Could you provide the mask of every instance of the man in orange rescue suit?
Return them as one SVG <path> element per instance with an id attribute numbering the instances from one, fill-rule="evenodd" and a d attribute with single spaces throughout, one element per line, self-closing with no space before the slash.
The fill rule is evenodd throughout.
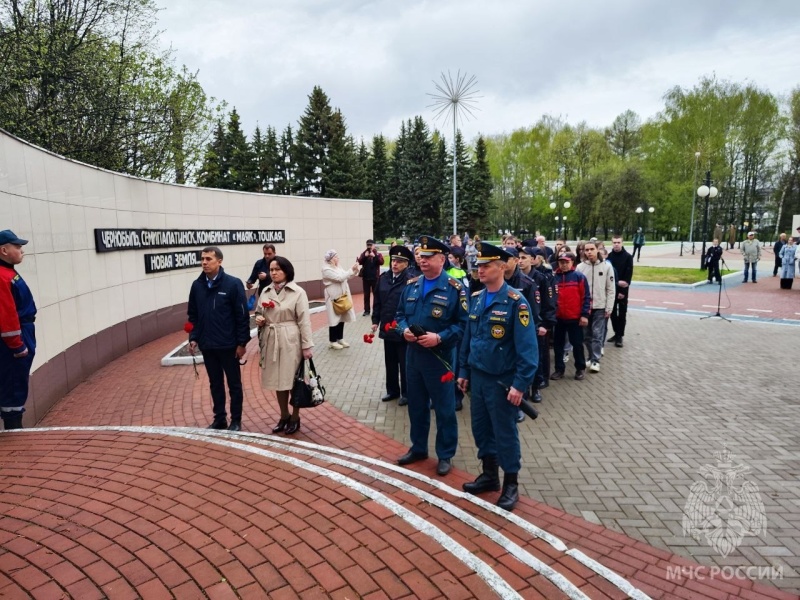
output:
<path id="1" fill-rule="evenodd" d="M 10 230 L 2 230 L 0 234 L 0 337 L 4 343 L 0 343 L 0 415 L 6 430 L 22 429 L 22 417 L 28 394 L 29 377 L 36 349 L 35 328 L 34 323 L 37 311 L 32 294 L 26 283 L 16 271 L 14 267 L 22 262 L 24 254 L 22 247 L 29 242 L 18 237 Z"/>

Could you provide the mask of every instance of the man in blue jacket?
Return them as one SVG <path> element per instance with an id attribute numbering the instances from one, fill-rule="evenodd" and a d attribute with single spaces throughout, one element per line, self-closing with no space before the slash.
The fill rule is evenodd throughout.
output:
<path id="1" fill-rule="evenodd" d="M 468 313 L 468 301 L 464 285 L 443 271 L 450 248 L 431 236 L 420 236 L 420 266 L 422 276 L 409 280 L 399 299 L 396 317 L 399 330 L 408 344 L 406 362 L 411 449 L 397 460 L 398 464 L 405 465 L 427 459 L 431 406 L 436 413 L 436 451 L 438 459 L 437 474 L 444 477 L 451 471 L 451 460 L 457 448 L 458 431 L 455 396 L 455 375 L 452 370 Z"/>
<path id="2" fill-rule="evenodd" d="M 519 499 L 517 475 L 520 469 L 521 452 L 516 422 L 517 412 L 524 393 L 533 381 L 538 366 L 537 331 L 532 319 L 530 302 L 504 280 L 505 265 L 511 257 L 508 248 L 501 248 L 482 242 L 478 246 L 477 260 L 480 279 L 486 288 L 472 294 L 468 321 L 460 350 L 458 386 L 465 392 L 471 387 L 471 414 L 472 430 L 484 472 L 473 482 L 464 484 L 462 489 L 471 494 L 500 490 L 498 462 L 504 472 L 502 493 L 497 505 L 506 510 L 512 510 Z"/>
<path id="3" fill-rule="evenodd" d="M 189 336 L 190 351 L 194 353 L 200 347 L 209 379 L 213 403 L 214 419 L 208 429 L 228 429 L 232 431 L 241 431 L 243 392 L 239 360 L 244 356 L 246 345 L 250 339 L 249 318 L 243 284 L 241 280 L 225 273 L 222 264 L 223 254 L 218 247 L 206 247 L 201 253 L 202 274 L 192 284 L 188 306 L 188 318 L 193 327 Z M 225 378 L 227 378 L 230 401 L 231 422 L 229 428 L 226 413 Z"/>

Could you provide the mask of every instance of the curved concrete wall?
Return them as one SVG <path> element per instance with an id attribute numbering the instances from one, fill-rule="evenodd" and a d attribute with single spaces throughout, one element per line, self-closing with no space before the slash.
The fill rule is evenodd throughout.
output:
<path id="1" fill-rule="evenodd" d="M 10 229 L 29 241 L 24 262 L 17 268 L 31 288 L 38 306 L 37 327 L 38 347 L 25 423 L 35 422 L 66 392 L 105 363 L 144 343 L 180 328 L 185 321 L 185 307 L 191 282 L 199 275 L 200 268 L 145 274 L 144 254 L 168 250 L 132 250 L 96 253 L 93 230 L 100 228 L 201 229 L 285 229 L 286 243 L 276 245 L 278 252 L 293 261 L 297 281 L 303 283 L 312 298 L 321 295 L 320 272 L 324 251 L 336 247 L 348 265 L 358 254 L 372 233 L 372 201 L 293 197 L 232 192 L 158 183 L 109 172 L 51 154 L 0 131 L 0 229 Z M 223 245 L 225 271 L 245 280 L 249 275 L 254 262 L 261 257 L 261 244 Z"/>

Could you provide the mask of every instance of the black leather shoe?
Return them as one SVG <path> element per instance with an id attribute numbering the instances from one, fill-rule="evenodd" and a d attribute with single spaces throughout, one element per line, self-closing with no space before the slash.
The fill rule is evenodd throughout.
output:
<path id="1" fill-rule="evenodd" d="M 408 404 L 408 398 L 404 396 L 401 396 L 398 402 L 398 406 L 407 406 Z"/>
<path id="2" fill-rule="evenodd" d="M 623 346 L 623 342 L 621 338 L 615 341 L 615 347 L 620 348 L 624 347 Z"/>
<path id="3" fill-rule="evenodd" d="M 229 427 L 228 428 L 229 431 L 241 431 L 241 420 L 239 419 L 234 420 L 232 419 Z"/>
<path id="4" fill-rule="evenodd" d="M 609 343 L 613 343 L 617 341 L 617 337 L 618 336 L 614 335 L 606 341 Z"/>
<path id="5" fill-rule="evenodd" d="M 386 394 L 381 397 L 381 401 L 383 402 L 387 402 L 391 401 L 396 400 L 400 397 L 394 394 Z"/>
<path id="6" fill-rule="evenodd" d="M 551 374 L 550 379 L 553 380 L 559 380 L 563 378 L 564 376 L 564 372 L 562 372 L 556 371 Z"/>
<path id="7" fill-rule="evenodd" d="M 463 410 L 463 401 L 457 399 L 456 402 L 455 407 L 455 411 L 458 412 Z"/>
<path id="8" fill-rule="evenodd" d="M 364 311 L 362 315 L 363 316 L 368 316 L 370 315 L 370 311 Z"/>
<path id="9" fill-rule="evenodd" d="M 272 430 L 272 433 L 278 433 L 283 432 L 286 428 L 289 422 L 289 417 L 281 418 L 277 424 Z"/>
<path id="10" fill-rule="evenodd" d="M 437 475 L 442 476 L 446 476 L 450 472 L 451 468 L 451 461 L 448 459 L 439 459 L 437 467 Z"/>
<path id="11" fill-rule="evenodd" d="M 539 385 L 538 388 L 540 390 L 549 387 L 549 381 L 545 381 Z"/>
<path id="12" fill-rule="evenodd" d="M 289 435 L 293 434 L 300 430 L 301 425 L 299 417 L 297 420 L 289 420 L 287 426 L 286 424 L 285 433 Z"/>
<path id="13" fill-rule="evenodd" d="M 402 466 L 425 460 L 429 457 L 427 454 L 422 454 L 416 453 L 412 451 L 408 451 L 407 453 L 402 456 L 397 460 L 397 464 Z"/>
<path id="14" fill-rule="evenodd" d="M 228 428 L 228 424 L 226 419 L 214 419 L 214 421 L 206 428 L 211 429 L 220 430 L 224 430 Z"/>
<path id="15" fill-rule="evenodd" d="M 518 409 L 516 417 L 516 421 L 517 423 L 521 423 L 526 419 L 525 415 L 522 411 Z"/>
<path id="16" fill-rule="evenodd" d="M 535 390 L 531 398 L 531 402 L 536 403 L 541 403 L 543 398 L 540 390 L 536 389 L 538 390 Z"/>
<path id="17" fill-rule="evenodd" d="M 577 370 L 575 376 L 575 380 L 584 380 L 585 378 L 585 370 Z"/>
<path id="18" fill-rule="evenodd" d="M 513 510 L 519 499 L 518 485 L 517 480 L 517 474 L 506 474 L 503 483 L 502 493 L 497 503 L 497 506 L 505 510 L 509 511 Z"/>

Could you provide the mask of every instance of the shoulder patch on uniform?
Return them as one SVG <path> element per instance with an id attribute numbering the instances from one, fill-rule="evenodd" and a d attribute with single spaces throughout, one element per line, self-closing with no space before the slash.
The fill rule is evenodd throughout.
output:
<path id="1" fill-rule="evenodd" d="M 449 276 L 448 283 L 456 289 L 460 291 L 463 287 L 461 283 L 457 280 Z"/>
<path id="2" fill-rule="evenodd" d="M 419 276 L 417 276 L 407 280 L 407 285 L 410 284 L 417 282 L 419 278 Z"/>
<path id="3" fill-rule="evenodd" d="M 517 300 L 521 297 L 519 293 L 512 289 L 508 289 L 508 295 L 511 299 L 516 301 Z"/>
<path id="4" fill-rule="evenodd" d="M 480 294 L 482 290 L 477 290 L 479 291 L 472 292 L 471 296 L 476 296 L 480 295 Z"/>

